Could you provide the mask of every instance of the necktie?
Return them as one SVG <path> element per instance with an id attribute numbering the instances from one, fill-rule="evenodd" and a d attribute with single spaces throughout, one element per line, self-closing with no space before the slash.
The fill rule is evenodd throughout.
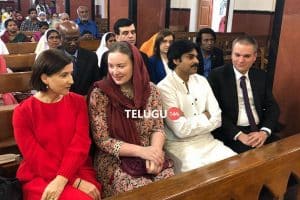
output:
<path id="1" fill-rule="evenodd" d="M 76 65 L 77 63 L 77 57 L 73 55 L 72 57 L 73 67 L 73 79 L 75 80 L 77 78 L 78 74 L 78 70 Z"/>
<path id="2" fill-rule="evenodd" d="M 242 90 L 243 98 L 245 106 L 245 108 L 247 116 L 251 129 L 251 131 L 256 131 L 258 130 L 256 125 L 252 111 L 250 105 L 248 93 L 246 85 L 246 80 L 245 82 L 246 76 L 242 76 L 240 79 L 240 86 Z"/>

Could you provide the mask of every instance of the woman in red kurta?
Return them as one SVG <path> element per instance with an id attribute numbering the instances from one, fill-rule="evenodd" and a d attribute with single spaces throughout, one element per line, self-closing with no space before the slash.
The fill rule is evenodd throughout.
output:
<path id="1" fill-rule="evenodd" d="M 88 155 L 90 144 L 87 108 L 84 97 L 68 91 L 73 83 L 72 73 L 73 71 L 73 65 L 70 58 L 66 57 L 61 51 L 54 49 L 43 51 L 37 59 L 33 67 L 33 71 L 31 82 L 34 88 L 39 91 L 35 95 L 24 101 L 14 110 L 13 120 L 14 132 L 16 141 L 23 156 L 23 160 L 17 172 L 17 178 L 23 183 L 23 198 L 33 200 L 79 199 L 100 199 L 100 184 L 96 181 L 95 174 Z"/>

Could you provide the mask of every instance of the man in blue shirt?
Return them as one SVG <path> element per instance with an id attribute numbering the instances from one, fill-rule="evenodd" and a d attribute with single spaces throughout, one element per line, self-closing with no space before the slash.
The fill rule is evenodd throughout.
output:
<path id="1" fill-rule="evenodd" d="M 79 6 L 77 10 L 78 17 L 75 21 L 76 24 L 78 24 L 80 30 L 80 34 L 82 39 L 100 38 L 100 36 L 98 28 L 95 22 L 91 20 L 89 20 L 89 14 L 88 7 L 84 6 Z"/>

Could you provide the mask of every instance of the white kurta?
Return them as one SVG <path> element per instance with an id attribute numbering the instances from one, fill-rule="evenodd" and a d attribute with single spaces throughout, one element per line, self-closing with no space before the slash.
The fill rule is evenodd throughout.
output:
<path id="1" fill-rule="evenodd" d="M 188 90 L 183 80 L 173 71 L 173 72 L 165 77 L 157 86 L 160 90 L 163 102 L 164 109 L 167 110 L 172 107 L 178 107 L 183 113 L 185 115 L 176 120 L 164 119 L 167 125 L 165 129 L 167 136 L 167 140 L 165 146 L 166 150 L 169 155 L 175 162 L 175 172 L 178 173 L 191 170 L 210 163 L 227 158 L 237 154 L 223 144 L 223 143 L 212 136 L 211 131 L 221 126 L 221 111 L 209 84 L 205 78 L 197 74 L 190 75 L 189 79 L 187 83 Z M 205 111 L 209 112 L 211 116 L 209 120 L 204 113 Z"/>

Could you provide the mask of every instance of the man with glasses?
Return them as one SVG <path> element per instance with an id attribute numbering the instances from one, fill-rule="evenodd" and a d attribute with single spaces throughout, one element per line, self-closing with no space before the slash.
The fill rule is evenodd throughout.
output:
<path id="1" fill-rule="evenodd" d="M 212 69 L 220 66 L 224 65 L 223 51 L 220 49 L 214 46 L 216 39 L 216 35 L 214 31 L 212 29 L 208 28 L 202 28 L 197 34 L 196 38 L 196 42 L 199 46 L 200 47 L 199 58 L 198 57 L 200 65 L 199 63 L 198 73 L 203 76 L 208 77 L 209 74 Z"/>
<path id="2" fill-rule="evenodd" d="M 90 87 L 94 82 L 100 79 L 100 75 L 99 71 L 97 55 L 93 52 L 79 47 L 79 40 L 80 34 L 78 25 L 74 22 L 70 21 L 66 21 L 59 24 L 58 29 L 62 37 L 62 45 L 60 49 L 64 51 L 66 55 L 73 57 L 73 75 L 74 83 L 71 88 L 71 91 L 83 95 L 87 95 Z"/>
<path id="3" fill-rule="evenodd" d="M 100 36 L 98 28 L 95 22 L 91 20 L 89 20 L 89 14 L 88 7 L 86 6 L 79 6 L 77 10 L 77 13 L 78 17 L 75 21 L 76 24 L 78 24 L 80 30 L 80 34 L 82 39 L 99 38 L 100 38 Z"/>

